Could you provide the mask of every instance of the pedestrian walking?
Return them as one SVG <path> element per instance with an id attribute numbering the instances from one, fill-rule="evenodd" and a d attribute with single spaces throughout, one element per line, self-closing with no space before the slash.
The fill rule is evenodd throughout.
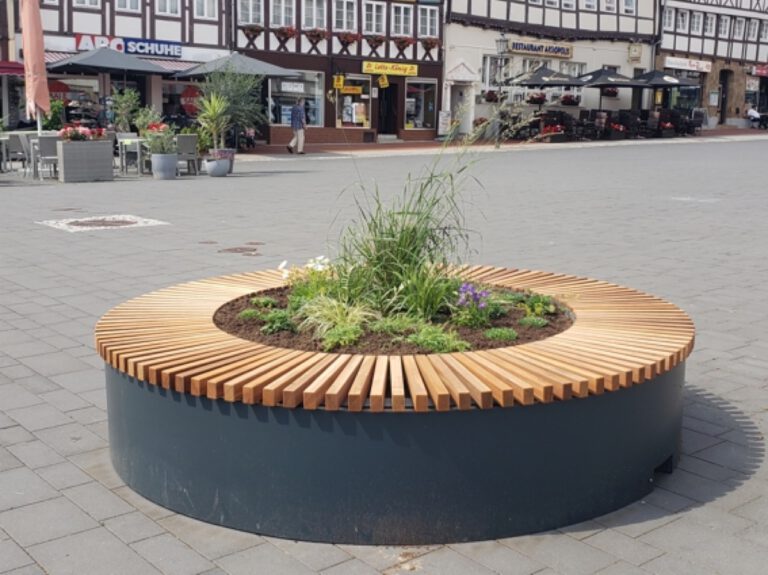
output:
<path id="1" fill-rule="evenodd" d="M 299 98 L 296 103 L 291 109 L 291 125 L 293 132 L 293 137 L 287 147 L 289 153 L 294 153 L 294 149 L 300 154 L 304 154 L 305 125 L 306 121 L 304 105 L 304 98 Z"/>

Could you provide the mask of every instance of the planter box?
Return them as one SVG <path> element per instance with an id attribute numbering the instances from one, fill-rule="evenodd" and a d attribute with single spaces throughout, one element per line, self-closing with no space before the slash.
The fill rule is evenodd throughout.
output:
<path id="1" fill-rule="evenodd" d="M 664 138 L 670 138 L 675 137 L 676 134 L 674 129 L 665 129 L 661 130 L 660 135 L 659 137 Z"/>
<path id="2" fill-rule="evenodd" d="M 57 142 L 59 181 L 64 183 L 100 181 L 110 181 L 114 179 L 113 168 L 113 145 L 111 140 L 97 140 L 95 141 L 61 141 Z"/>

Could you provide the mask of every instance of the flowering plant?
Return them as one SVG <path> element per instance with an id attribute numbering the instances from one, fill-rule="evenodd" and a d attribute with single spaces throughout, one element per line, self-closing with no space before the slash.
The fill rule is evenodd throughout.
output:
<path id="1" fill-rule="evenodd" d="M 563 105 L 578 105 L 580 102 L 580 97 L 572 94 L 563 94 L 560 98 L 560 103 Z"/>
<path id="2" fill-rule="evenodd" d="M 436 38 L 427 37 L 429 38 L 422 38 L 421 43 L 422 47 L 427 51 L 431 51 L 439 46 L 439 40 Z"/>
<path id="3" fill-rule="evenodd" d="M 316 43 L 320 41 L 328 38 L 329 34 L 327 30 L 318 28 L 316 28 L 305 31 L 305 35 L 311 42 Z"/>
<path id="4" fill-rule="evenodd" d="M 175 134 L 172 128 L 164 123 L 159 122 L 149 123 L 144 133 L 148 141 L 148 146 L 151 153 L 156 154 L 171 154 L 176 153 L 176 147 Z"/>
<path id="5" fill-rule="evenodd" d="M 104 138 L 104 130 L 101 128 L 90 129 L 83 126 L 66 125 L 58 132 L 58 136 L 65 141 L 83 141 Z"/>
<path id="6" fill-rule="evenodd" d="M 626 128 L 623 124 L 616 123 L 612 123 L 610 128 L 614 131 L 623 132 L 627 129 Z"/>
<path id="7" fill-rule="evenodd" d="M 295 27 L 289 26 L 283 26 L 285 27 L 280 27 L 274 30 L 275 35 L 282 40 L 286 40 L 294 38 L 298 36 L 298 32 Z"/>
<path id="8" fill-rule="evenodd" d="M 484 117 L 478 117 L 473 120 L 473 127 L 478 128 L 476 127 L 482 126 L 488 123 L 488 118 Z"/>
<path id="9" fill-rule="evenodd" d="M 542 104 L 546 102 L 546 94 L 542 92 L 537 93 L 533 93 L 528 95 L 527 102 L 530 104 Z"/>
<path id="10" fill-rule="evenodd" d="M 379 47 L 383 44 L 385 40 L 384 36 L 378 35 L 372 35 L 364 37 L 368 44 L 373 50 Z"/>
<path id="11" fill-rule="evenodd" d="M 263 32 L 264 28 L 259 24 L 248 24 L 241 26 L 241 28 L 246 36 L 250 38 L 255 38 L 259 36 Z"/>
<path id="12" fill-rule="evenodd" d="M 398 37 L 393 40 L 395 44 L 399 50 L 404 50 L 413 45 L 416 41 L 413 37 Z"/>
<path id="13" fill-rule="evenodd" d="M 674 124 L 670 122 L 661 122 L 660 125 L 661 129 L 672 129 L 674 128 Z"/>
<path id="14" fill-rule="evenodd" d="M 618 88 L 610 86 L 602 88 L 602 95 L 606 97 L 617 97 L 619 93 Z"/>
<path id="15" fill-rule="evenodd" d="M 490 292 L 487 290 L 478 290 L 474 284 L 466 282 L 461 285 L 458 292 L 458 298 L 452 312 L 452 320 L 455 324 L 473 327 L 483 327 L 489 324 L 490 316 L 488 307 Z"/>
<path id="16" fill-rule="evenodd" d="M 493 90 L 488 90 L 487 92 L 486 90 L 484 97 L 486 102 L 493 103 L 498 102 L 499 100 L 498 92 L 497 92 Z"/>
<path id="17" fill-rule="evenodd" d="M 556 134 L 564 132 L 564 126 L 559 124 L 553 125 L 545 125 L 542 130 L 542 134 L 546 135 L 551 134 Z"/>
<path id="18" fill-rule="evenodd" d="M 353 43 L 361 39 L 361 35 L 355 32 L 341 32 L 337 34 L 337 37 L 342 44 L 346 46 Z"/>

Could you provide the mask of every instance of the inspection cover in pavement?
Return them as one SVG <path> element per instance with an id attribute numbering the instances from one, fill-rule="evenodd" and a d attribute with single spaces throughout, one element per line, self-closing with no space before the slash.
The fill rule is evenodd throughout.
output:
<path id="1" fill-rule="evenodd" d="M 169 223 L 157 220 L 138 217 L 131 215 L 109 215 L 107 216 L 97 216 L 82 218 L 40 221 L 35 223 L 49 226 L 58 229 L 70 232 L 76 232 L 122 228 L 143 227 L 161 225 L 170 225 Z"/>

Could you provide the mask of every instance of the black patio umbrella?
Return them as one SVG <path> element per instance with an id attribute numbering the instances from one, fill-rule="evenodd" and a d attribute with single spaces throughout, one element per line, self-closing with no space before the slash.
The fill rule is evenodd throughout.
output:
<path id="1" fill-rule="evenodd" d="M 632 79 L 628 77 L 607 69 L 598 69 L 578 77 L 577 79 L 583 81 L 582 86 L 586 87 L 599 88 L 601 89 L 600 95 L 599 108 L 602 109 L 602 88 L 611 87 L 615 87 L 646 88 L 647 84 L 636 79 Z"/>
<path id="2" fill-rule="evenodd" d="M 638 76 L 633 79 L 644 82 L 646 88 L 673 88 L 683 86 L 699 86 L 698 82 L 683 78 L 679 78 L 671 76 L 660 70 L 653 70 Z"/>
<path id="3" fill-rule="evenodd" d="M 580 86 L 584 85 L 582 81 L 574 77 L 551 69 L 545 66 L 542 66 L 533 71 L 522 74 L 505 82 L 508 85 L 526 87 L 536 87 L 540 88 L 551 87 L 559 87 Z"/>
<path id="4" fill-rule="evenodd" d="M 95 73 L 108 72 L 123 73 L 168 74 L 167 70 L 157 65 L 134 56 L 103 47 L 86 52 L 81 53 L 48 65 L 49 71 L 62 72 L 76 72 Z"/>
<path id="5" fill-rule="evenodd" d="M 202 63 L 187 70 L 182 71 L 175 74 L 175 78 L 190 78 L 201 77 L 213 72 L 228 69 L 239 74 L 268 76 L 273 77 L 294 77 L 298 75 L 296 72 L 253 58 L 235 52 L 228 55 L 209 62 Z"/>

